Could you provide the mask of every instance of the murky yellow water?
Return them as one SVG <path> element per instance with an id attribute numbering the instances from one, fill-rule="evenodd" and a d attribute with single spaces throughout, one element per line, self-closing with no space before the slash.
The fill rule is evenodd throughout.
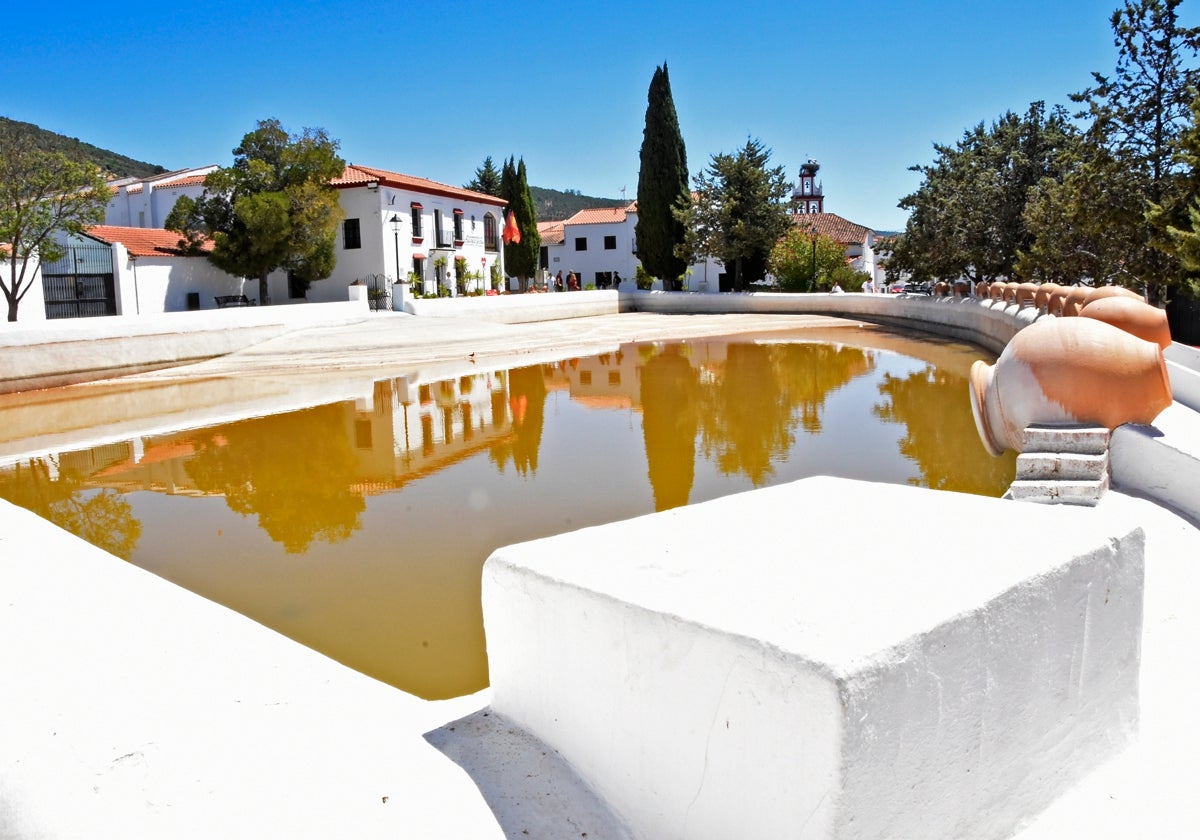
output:
<path id="1" fill-rule="evenodd" d="M 967 395 L 967 369 L 983 352 L 966 345 L 872 329 L 624 345 L 617 352 L 513 370 L 482 371 L 444 382 L 422 382 L 410 375 L 368 383 L 357 397 L 321 403 L 291 388 L 271 394 L 274 405 L 297 407 L 261 417 L 265 382 L 238 385 L 246 392 L 213 409 L 198 390 L 167 412 L 120 421 L 151 400 L 138 392 L 104 410 L 42 395 L 4 422 L 5 427 L 41 428 L 39 445 L 55 442 L 45 423 L 72 426 L 61 436 L 90 445 L 3 458 L 21 450 L 22 440 L 6 440 L 0 452 L 0 494 L 114 553 L 378 678 L 429 699 L 456 696 L 486 686 L 487 670 L 479 597 L 481 564 L 495 547 L 817 474 L 826 474 L 989 495 L 1001 495 L 1014 478 L 1014 458 L 991 459 L 977 439 Z M 935 496 L 929 510 L 871 510 L 855 497 L 843 501 L 879 527 L 912 528 L 937 520 Z M 219 416 L 223 422 L 197 424 L 194 418 Z M 98 418 L 92 428 L 78 416 L 91 412 Z"/>

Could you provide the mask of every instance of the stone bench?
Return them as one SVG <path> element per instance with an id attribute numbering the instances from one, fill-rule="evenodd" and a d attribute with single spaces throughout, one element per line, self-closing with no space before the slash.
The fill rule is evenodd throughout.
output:
<path id="1" fill-rule="evenodd" d="M 820 477 L 500 549 L 484 565 L 483 602 L 494 708 L 559 751 L 641 838 L 828 838 L 1005 837 L 1128 741 L 1137 725 L 1144 541 L 1140 529 L 1124 532 L 1091 509 L 1036 506 L 952 493 L 937 494 L 938 518 L 918 525 L 864 512 L 912 509 L 926 505 L 929 491 Z"/>

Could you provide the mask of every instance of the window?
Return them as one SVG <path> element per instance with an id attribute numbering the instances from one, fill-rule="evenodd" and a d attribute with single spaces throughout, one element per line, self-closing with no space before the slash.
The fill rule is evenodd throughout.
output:
<path id="1" fill-rule="evenodd" d="M 580 373 L 580 385 L 591 385 L 592 381 L 592 372 L 589 370 L 581 370 Z"/>
<path id="2" fill-rule="evenodd" d="M 484 246 L 486 251 L 498 251 L 497 222 L 495 217 L 491 213 L 484 215 Z"/>
<path id="3" fill-rule="evenodd" d="M 444 247 L 448 245 L 444 238 L 443 215 L 441 210 L 434 210 L 434 236 L 438 247 Z"/>
<path id="4" fill-rule="evenodd" d="M 463 229 L 463 211 L 456 208 L 453 212 L 453 233 L 455 245 L 460 246 L 464 242 Z"/>
<path id="5" fill-rule="evenodd" d="M 608 384 L 611 386 L 619 386 L 621 382 L 621 372 L 618 370 L 610 370 L 608 373 Z"/>
<path id="6" fill-rule="evenodd" d="M 419 243 L 423 240 L 422 211 L 422 205 L 415 202 L 411 204 L 412 236 L 414 242 Z"/>
<path id="7" fill-rule="evenodd" d="M 603 241 L 605 250 L 616 250 L 616 235 L 609 235 L 604 237 Z"/>
<path id="8" fill-rule="evenodd" d="M 575 240 L 575 251 L 587 251 L 587 237 L 577 237 Z"/>
<path id="9" fill-rule="evenodd" d="M 343 246 L 345 250 L 357 249 L 361 248 L 361 241 L 360 220 L 356 218 L 354 219 L 346 219 L 343 223 Z"/>

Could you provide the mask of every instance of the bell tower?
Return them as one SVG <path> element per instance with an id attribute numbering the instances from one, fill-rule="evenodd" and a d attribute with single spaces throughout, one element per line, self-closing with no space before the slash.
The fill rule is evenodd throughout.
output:
<path id="1" fill-rule="evenodd" d="M 799 177 L 793 192 L 793 202 L 796 214 L 819 213 L 824 213 L 823 198 L 823 186 L 816 181 L 816 174 L 820 167 L 816 160 L 810 159 L 801 166 Z"/>

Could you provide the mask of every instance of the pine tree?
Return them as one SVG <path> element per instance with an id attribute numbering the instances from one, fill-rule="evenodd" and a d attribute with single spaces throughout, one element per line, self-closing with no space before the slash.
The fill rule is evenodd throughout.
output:
<path id="1" fill-rule="evenodd" d="M 649 88 L 643 140 L 640 153 L 640 170 L 637 191 L 638 219 L 635 233 L 639 260 L 651 275 L 663 278 L 667 288 L 675 289 L 688 264 L 675 253 L 685 240 L 686 229 L 673 210 L 680 202 L 686 203 L 689 196 L 689 177 L 685 146 L 680 131 L 671 91 L 667 67 L 666 63 L 656 69 Z"/>
<path id="2" fill-rule="evenodd" d="M 463 188 L 489 195 L 501 196 L 501 174 L 496 170 L 492 157 L 488 155 L 481 166 L 475 170 L 475 177 Z"/>

